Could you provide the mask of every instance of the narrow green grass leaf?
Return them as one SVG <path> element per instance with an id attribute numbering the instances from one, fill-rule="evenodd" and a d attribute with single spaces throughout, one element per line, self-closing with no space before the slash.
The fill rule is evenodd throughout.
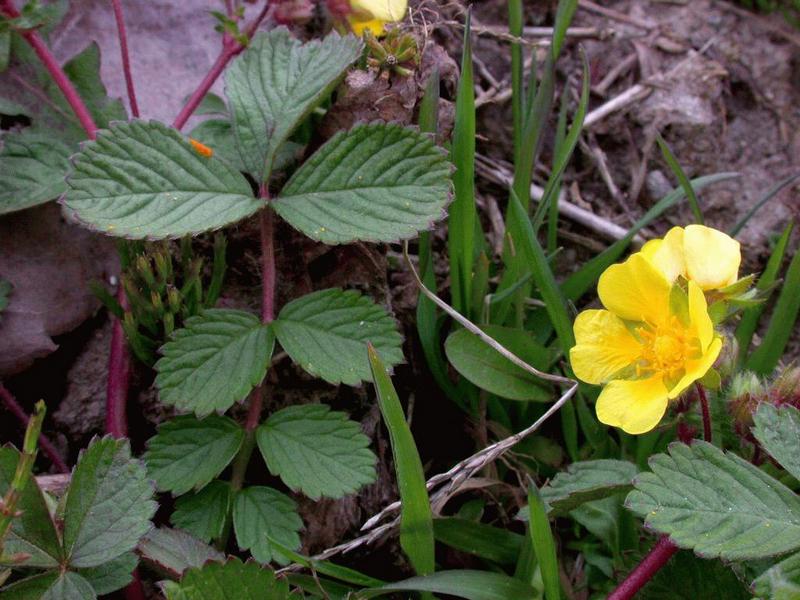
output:
<path id="1" fill-rule="evenodd" d="M 471 12 L 468 12 L 464 32 L 461 71 L 456 99 L 455 120 L 452 142 L 451 159 L 455 167 L 453 179 L 455 194 L 453 204 L 449 207 L 448 224 L 448 248 L 450 263 L 451 289 L 452 302 L 455 309 L 462 314 L 469 314 L 477 216 L 474 187 L 475 133 L 476 129 L 471 37 Z"/>
<path id="2" fill-rule="evenodd" d="M 297 552 L 287 548 L 275 540 L 270 540 L 276 550 L 284 555 L 290 561 L 319 573 L 329 576 L 346 583 L 363 587 L 372 587 L 384 585 L 386 582 L 363 574 L 356 570 L 333 563 L 329 561 L 312 559 L 302 555 Z"/>
<path id="3" fill-rule="evenodd" d="M 553 185 L 553 189 L 552 193 L 556 200 L 550 201 L 547 210 L 547 253 L 552 254 L 557 250 L 558 244 L 558 229 L 559 219 L 558 200 L 562 186 L 562 178 L 560 174 L 558 178 Z M 561 156 L 564 151 L 567 132 L 567 122 L 569 95 L 570 90 L 569 86 L 564 86 L 560 102 L 560 108 L 556 127 L 554 145 L 554 156 Z"/>
<path id="4" fill-rule="evenodd" d="M 547 515 L 546 507 L 535 484 L 531 482 L 528 489 L 529 517 L 528 529 L 532 544 L 539 565 L 544 587 L 546 600 L 560 600 L 561 595 L 558 571 L 558 563 L 555 542 Z"/>
<path id="5" fill-rule="evenodd" d="M 735 335 L 739 348 L 738 364 L 742 364 L 749 353 L 749 349 L 760 319 L 766 307 L 766 302 L 744 310 L 739 323 L 735 331 Z M 767 263 L 756 284 L 757 290 L 766 290 L 777 280 L 794 225 L 792 220 L 787 225 L 776 244 L 769 258 Z"/>
<path id="6" fill-rule="evenodd" d="M 204 156 L 195 151 L 189 141 L 176 130 L 154 121 L 135 121 L 114 123 L 108 130 L 99 130 L 96 140 L 84 144 L 80 152 L 72 158 L 73 170 L 67 180 L 68 188 L 63 198 L 64 205 L 85 225 L 111 235 L 136 239 L 153 239 L 174 238 L 216 229 L 251 216 L 263 206 L 263 201 L 254 197 L 249 183 L 236 169 L 217 158 Z"/>
<path id="7" fill-rule="evenodd" d="M 578 0 L 559 0 L 551 43 L 551 52 L 554 58 L 558 58 L 561 52 L 568 28 L 571 22 L 578 5 Z"/>
<path id="8" fill-rule="evenodd" d="M 454 517 L 434 518 L 434 532 L 436 540 L 460 551 L 503 565 L 514 565 L 523 545 L 524 536 L 504 529 L 470 520 Z"/>
<path id="9" fill-rule="evenodd" d="M 794 329 L 794 325 L 800 312 L 800 295 L 798 291 L 800 287 L 800 252 L 796 252 L 787 268 L 781 290 L 772 313 L 767 330 L 763 337 L 760 345 L 750 356 L 746 364 L 748 369 L 763 375 L 770 374 L 778 364 Z"/>
<path id="10" fill-rule="evenodd" d="M 253 486 L 240 491 L 235 498 L 233 512 L 233 523 L 239 547 L 244 550 L 249 550 L 254 558 L 261 563 L 268 563 L 274 560 L 282 564 L 288 562 L 271 544 L 269 540 L 272 537 L 288 548 L 295 550 L 300 548 L 299 532 L 303 525 L 302 521 L 297 512 L 297 505 L 290 497 L 274 489 L 264 486 Z"/>
<path id="11" fill-rule="evenodd" d="M 664 139 L 657 132 L 656 137 L 656 141 L 661 151 L 664 158 L 671 170 L 678 180 L 688 199 L 696 223 L 700 224 L 704 224 L 704 218 L 694 189 L 690 183 L 688 178 L 675 157 Z"/>
<path id="12" fill-rule="evenodd" d="M 511 57 L 512 105 L 512 116 L 514 155 L 514 164 L 518 163 L 523 123 L 525 96 L 523 73 L 524 61 L 523 48 L 520 41 L 511 41 L 510 46 Z M 522 0 L 508 0 L 508 24 L 509 34 L 515 38 L 521 39 L 523 34 L 523 25 L 524 17 Z"/>
<path id="13" fill-rule="evenodd" d="M 400 544 L 418 575 L 430 575 L 435 571 L 434 540 L 432 514 L 421 460 L 396 391 L 381 359 L 376 350 L 370 344 L 368 354 L 380 409 L 390 436 L 401 503 Z"/>
<path id="14" fill-rule="evenodd" d="M 754 425 L 752 433 L 764 449 L 788 472 L 800 481 L 800 410 L 789 404 L 778 407 L 762 401 L 754 415 Z"/>
<path id="15" fill-rule="evenodd" d="M 469 600 L 534 600 L 538 595 L 532 587 L 501 573 L 470 570 L 439 571 L 429 576 L 420 576 L 387 585 L 381 588 L 363 590 L 355 594 L 355 599 L 366 599 L 399 592 L 422 591 L 448 595 Z"/>
<path id="16" fill-rule="evenodd" d="M 796 173 L 780 181 L 767 191 L 765 195 L 757 202 L 753 206 L 728 232 L 731 237 L 735 237 L 746 226 L 749 221 L 756 213 L 782 190 L 796 181 L 800 177 L 800 173 Z"/>

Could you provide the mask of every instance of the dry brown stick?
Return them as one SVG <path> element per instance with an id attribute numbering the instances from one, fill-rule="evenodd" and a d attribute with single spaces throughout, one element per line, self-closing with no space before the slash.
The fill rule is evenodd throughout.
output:
<path id="1" fill-rule="evenodd" d="M 614 66 L 598 84 L 592 87 L 592 91 L 596 94 L 604 96 L 613 83 L 623 74 L 634 67 L 638 60 L 638 56 L 636 52 L 632 52 L 621 61 Z"/>
<path id="2" fill-rule="evenodd" d="M 648 22 L 625 14 L 616 10 L 601 6 L 589 0 L 579 0 L 579 6 L 584 9 L 620 22 L 626 23 L 649 31 L 654 28 L 654 25 Z"/>

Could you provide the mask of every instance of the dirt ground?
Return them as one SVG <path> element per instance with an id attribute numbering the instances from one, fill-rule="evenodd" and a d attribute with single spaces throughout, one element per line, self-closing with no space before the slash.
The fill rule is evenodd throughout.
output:
<path id="1" fill-rule="evenodd" d="M 586 131 L 564 178 L 564 202 L 577 218 L 561 216 L 559 277 L 607 245 L 677 183 L 655 144 L 655 132 L 662 133 L 689 177 L 735 170 L 741 177 L 706 189 L 700 196 L 708 224 L 727 230 L 778 181 L 800 170 L 800 33 L 777 16 L 754 15 L 724 0 L 613 0 L 599 5 L 581 1 L 558 73 L 556 97 L 567 86 L 573 112 L 580 83 L 582 51 L 590 64 L 592 92 Z M 34 320 L 42 339 L 23 359 L 2 361 L 16 351 L 7 345 L 0 353 L 3 381 L 28 410 L 42 396 L 51 408 L 46 430 L 70 462 L 93 435 L 102 434 L 105 375 L 110 332 L 108 321 L 85 287 L 93 278 L 108 281 L 114 274 L 113 245 L 62 222 L 54 205 L 0 220 L 0 273 L 23 262 L 39 272 L 39 283 L 31 286 L 26 306 L 46 307 L 41 292 L 54 282 L 74 295 L 51 321 Z M 363 245 L 329 248 L 311 242 L 284 225 L 278 229 L 279 304 L 309 290 L 340 286 L 360 289 L 389 306 L 404 328 L 406 364 L 396 369 L 396 384 L 413 407 L 413 422 L 423 459 L 432 474 L 474 451 L 473 426 L 436 390 L 416 341 L 413 318 L 416 294 L 396 247 Z M 176 3 L 157 0 L 127 14 L 135 73 L 144 116 L 170 121 L 185 98 L 210 66 L 219 45 L 208 11 L 219 3 L 199 1 Z M 421 70 L 412 78 L 388 80 L 360 73 L 349 76 L 336 106 L 321 127 L 323 137 L 358 120 L 387 119 L 411 122 L 421 89 L 434 64 L 442 72 L 444 98 L 453 100 L 461 44 L 463 9 L 461 2 L 412 1 L 410 24 L 424 48 Z M 496 249 L 501 238 L 511 140 L 510 84 L 505 1 L 485 0 L 474 5 L 476 95 L 478 107 L 478 195 L 482 217 Z M 274 391 L 270 411 L 291 403 L 323 401 L 350 412 L 376 441 L 381 467 L 379 481 L 354 498 L 316 503 L 300 500 L 306 525 L 304 551 L 316 552 L 354 533 L 360 523 L 394 498 L 388 445 L 380 432 L 379 417 L 368 388 L 336 388 L 314 380 L 279 358 L 267 376 Z M 103 54 L 102 74 L 112 96 L 124 97 L 113 21 L 106 1 L 75 0 L 68 18 L 53 36 L 55 52 L 65 58 L 96 37 Z M 221 303 L 233 307 L 255 306 L 260 296 L 256 228 L 246 224 L 229 231 L 229 274 Z M 740 234 L 746 271 L 759 271 L 775 237 L 790 219 L 800 217 L 797 188 L 788 188 L 767 205 Z M 139 366 L 129 407 L 132 442 L 139 451 L 165 415 L 151 388 L 153 373 Z M 526 27 L 550 27 L 555 2 L 526 1 Z M 15 264 L 6 250 L 10 232 L 32 226 L 41 221 L 57 233 L 42 232 L 39 244 L 23 240 L 14 246 Z M 645 233 L 658 234 L 692 219 L 688 206 L 674 208 Z M 548 135 L 534 182 L 542 186 L 550 163 L 552 135 Z M 546 51 L 546 36 L 527 35 L 529 53 Z M 2 438 L 18 441 L 16 424 L 2 417 Z M 444 130 L 452 120 L 452 104 L 444 101 L 441 118 Z M 444 261 L 439 263 L 440 292 L 448 294 Z M 369 560 L 378 563 L 392 552 L 389 545 Z M 438 229 L 437 247 L 443 249 L 442 226 Z M 57 251 L 66 245 L 74 249 L 74 256 Z M 798 356 L 796 334 L 792 354 Z"/>

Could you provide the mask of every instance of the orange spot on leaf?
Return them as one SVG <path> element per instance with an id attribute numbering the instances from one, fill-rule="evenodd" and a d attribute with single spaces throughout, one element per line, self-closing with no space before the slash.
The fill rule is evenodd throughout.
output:
<path id="1" fill-rule="evenodd" d="M 189 138 L 189 141 L 195 151 L 202 156 L 207 157 L 211 157 L 213 154 L 213 150 L 195 139 Z"/>

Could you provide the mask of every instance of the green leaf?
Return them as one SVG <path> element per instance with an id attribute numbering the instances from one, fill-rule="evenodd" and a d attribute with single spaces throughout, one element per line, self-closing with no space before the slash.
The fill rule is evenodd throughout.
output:
<path id="1" fill-rule="evenodd" d="M 67 180 L 68 187 L 63 202 L 85 226 L 116 236 L 138 239 L 174 238 L 216 229 L 251 216 L 263 206 L 263 201 L 253 197 L 249 183 L 235 168 L 216 158 L 200 155 L 179 132 L 158 122 L 133 121 L 125 123 L 116 123 L 107 130 L 98 131 L 96 140 L 84 144 L 80 152 L 72 158 L 74 168 Z"/>
<path id="2" fill-rule="evenodd" d="M 23 564 L 27 567 L 55 567 L 62 561 L 63 553 L 56 528 L 50 513 L 44 496 L 35 479 L 31 477 L 22 492 L 17 508 L 23 514 L 12 520 L 12 525 L 4 544 L 4 554 L 26 553 L 31 557 Z M 0 451 L 0 497 L 4 497 L 13 481 L 20 455 L 16 450 L 10 447 L 2 447 Z"/>
<path id="3" fill-rule="evenodd" d="M 186 532 L 162 527 L 152 530 L 141 540 L 138 549 L 143 559 L 161 570 L 169 572 L 173 577 L 178 578 L 188 569 L 202 567 L 207 561 L 223 561 L 225 557 L 222 553 L 192 536 Z"/>
<path id="4" fill-rule="evenodd" d="M 749 600 L 751 597 L 734 572 L 719 560 L 706 560 L 698 558 L 688 551 L 679 551 L 657 572 L 653 578 L 636 596 L 636 600 Z"/>
<path id="5" fill-rule="evenodd" d="M 273 327 L 280 344 L 296 363 L 308 372 L 333 384 L 344 383 L 348 385 L 355 385 L 370 378 L 370 373 L 365 344 L 369 341 L 384 353 L 390 366 L 402 362 L 402 338 L 393 319 L 384 309 L 356 291 L 333 288 L 312 293 L 289 302 L 281 311 Z"/>
<path id="6" fill-rule="evenodd" d="M 148 479 L 144 465 L 132 457 L 129 443 L 127 439 L 118 440 L 108 437 L 94 440 L 81 455 L 73 472 L 65 503 L 63 539 L 64 548 L 70 564 L 75 567 L 94 567 L 112 560 L 133 549 L 141 537 L 152 527 L 149 519 L 155 514 L 156 504 L 152 498 L 154 490 Z"/>
<path id="7" fill-rule="evenodd" d="M 175 589 L 180 591 L 182 595 L 169 595 L 168 598 L 187 600 L 281 600 L 287 597 L 282 591 L 285 585 L 276 579 L 272 571 L 253 562 L 242 563 L 238 558 L 230 558 L 226 563 L 210 562 L 199 568 L 193 568 L 187 571 Z"/>
<path id="8" fill-rule="evenodd" d="M 200 421 L 193 416 L 180 416 L 161 424 L 156 435 L 148 442 L 148 449 L 144 456 L 149 474 L 156 482 L 159 491 L 170 491 L 177 496 L 194 489 L 198 491 L 223 471 L 233 459 L 244 441 L 244 431 L 234 420 L 218 415 L 211 415 Z"/>
<path id="9" fill-rule="evenodd" d="M 384 586 L 385 582 L 363 574 L 358 571 L 324 560 L 315 560 L 300 554 L 287 548 L 272 538 L 270 540 L 276 551 L 286 556 L 288 560 L 304 567 L 312 571 L 333 577 L 337 580 L 364 587 Z"/>
<path id="10" fill-rule="evenodd" d="M 688 178 L 667 144 L 660 134 L 656 132 L 656 141 L 660 149 L 665 160 L 673 173 L 677 178 L 688 200 L 696 223 L 700 224 L 704 224 L 704 218 L 695 192 Z"/>
<path id="11" fill-rule="evenodd" d="M 158 373 L 155 380 L 161 401 L 182 411 L 192 411 L 201 418 L 216 410 L 222 412 L 247 396 L 251 389 L 260 383 L 265 376 L 274 345 L 272 330 L 251 313 L 228 309 L 207 309 L 197 316 L 187 319 L 183 328 L 175 332 L 173 339 L 162 347 L 163 356 L 154 366 Z"/>
<path id="12" fill-rule="evenodd" d="M 643 516 L 648 527 L 669 536 L 679 547 L 692 549 L 701 557 L 741 560 L 762 558 L 787 552 L 800 546 L 800 498 L 782 484 L 743 459 L 731 453 L 726 454 L 709 443 L 695 440 L 690 447 L 676 442 L 669 447 L 669 454 L 654 455 L 649 462 L 653 472 L 640 474 L 634 484 L 636 489 L 629 494 L 626 502 L 629 508 Z"/>
<path id="13" fill-rule="evenodd" d="M 10 134 L 3 137 L 3 147 L 0 153 L 0 215 L 20 210 L 53 200 L 60 196 L 66 188 L 65 177 L 69 167 L 70 148 L 52 137 L 23 130 L 20 134 Z"/>
<path id="14" fill-rule="evenodd" d="M 244 550 L 249 550 L 255 559 L 264 564 L 274 560 L 282 564 L 286 562 L 284 556 L 275 550 L 268 541 L 270 537 L 292 550 L 298 550 L 300 546 L 300 538 L 298 534 L 303 525 L 302 521 L 296 511 L 296 503 L 289 497 L 269 487 L 256 486 L 245 489 L 238 493 L 235 499 L 233 511 L 233 522 L 239 547 Z"/>
<path id="15" fill-rule="evenodd" d="M 800 411 L 793 406 L 788 404 L 778 407 L 762 401 L 754 415 L 754 426 L 752 433 L 764 449 L 787 471 L 796 479 L 800 480 Z"/>
<path id="16" fill-rule="evenodd" d="M 49 572 L 22 580 L 2 590 L 3 600 L 93 600 L 97 597 L 94 590 L 88 581 L 75 572 L 66 571 L 60 574 L 55 572 Z"/>
<path id="17" fill-rule="evenodd" d="M 247 170 L 236 148 L 232 125 L 228 119 L 213 118 L 204 121 L 199 124 L 190 132 L 189 137 L 198 141 L 212 149 L 214 156 L 223 160 L 239 171 Z"/>
<path id="18" fill-rule="evenodd" d="M 479 338 L 465 329 L 459 329 L 448 336 L 445 345 L 445 351 L 448 359 L 454 368 L 466 379 L 480 388 L 503 398 L 514 400 L 548 402 L 553 399 L 552 393 L 545 383 L 501 355 Z M 492 325 L 481 327 L 487 334 L 526 362 L 539 368 L 547 369 L 551 358 L 547 349 L 540 345 L 527 331 Z"/>
<path id="19" fill-rule="evenodd" d="M 796 600 L 800 595 L 800 553 L 796 553 L 783 560 L 766 571 L 755 580 L 752 585 L 753 592 L 760 598 L 770 598 L 776 600 Z"/>
<path id="20" fill-rule="evenodd" d="M 184 495 L 177 499 L 171 521 L 174 525 L 190 533 L 196 537 L 206 542 L 221 537 L 226 520 L 231 510 L 232 498 L 232 491 L 229 483 L 216 480 L 211 482 L 200 491 L 196 493 Z"/>
<path id="21" fill-rule="evenodd" d="M 294 491 L 301 491 L 307 496 L 316 500 L 322 496 L 337 498 L 356 491 L 364 485 L 374 482 L 376 477 L 375 466 L 377 459 L 369 448 L 369 438 L 362 432 L 360 424 L 349 419 L 345 413 L 331 410 L 328 406 L 321 404 L 305 404 L 285 408 L 271 415 L 267 421 L 258 428 L 256 435 L 259 448 L 271 472 L 280 476 L 284 483 Z"/>
<path id="22" fill-rule="evenodd" d="M 452 570 L 450 571 L 440 571 L 427 576 L 414 577 L 378 588 L 369 589 L 356 593 L 355 598 L 366 599 L 397 592 L 424 591 L 449 595 L 470 600 L 532 600 L 539 597 L 533 588 L 504 574 L 485 571 L 465 570 Z"/>
<path id="23" fill-rule="evenodd" d="M 550 516 L 563 516 L 584 503 L 629 491 L 633 488 L 633 480 L 638 472 L 636 465 L 627 461 L 607 459 L 571 463 L 566 472 L 559 472 L 547 485 L 541 488 L 541 497 L 548 504 Z"/>
<path id="24" fill-rule="evenodd" d="M 127 552 L 113 560 L 95 567 L 84 569 L 78 569 L 78 574 L 88 581 L 97 595 L 105 595 L 125 587 L 133 580 L 132 573 L 139 561 L 138 555 L 134 552 Z"/>
<path id="25" fill-rule="evenodd" d="M 361 54 L 363 43 L 357 38 L 350 35 L 343 37 L 334 32 L 322 39 L 303 43 L 293 38 L 286 28 L 280 27 L 255 36 L 242 56 L 236 59 L 226 73 L 225 82 L 239 152 L 249 172 L 259 180 L 266 180 L 271 171 L 274 156 L 278 149 L 306 116 L 330 94 L 343 77 L 347 69 Z"/>
<path id="26" fill-rule="evenodd" d="M 433 519 L 434 532 L 436 540 L 456 549 L 502 565 L 514 565 L 522 547 L 524 536 L 507 530 L 470 520 L 454 517 L 446 517 Z"/>
<path id="27" fill-rule="evenodd" d="M 392 242 L 412 237 L 444 216 L 444 209 L 450 198 L 450 166 L 442 152 L 428 136 L 396 124 L 374 124 L 356 125 L 350 131 L 337 133 L 298 169 L 283 189 L 280 196 L 270 204 L 285 220 L 311 238 L 330 244 L 348 243 L 359 240 Z"/>
<path id="28" fill-rule="evenodd" d="M 374 347 L 369 346 L 369 358 L 379 406 L 385 424 L 389 432 L 401 504 L 400 527 L 400 544 L 418 575 L 431 575 L 435 570 L 433 519 L 423 468 L 417 448 L 395 389 L 384 364 Z"/>
<path id="29" fill-rule="evenodd" d="M 549 600 L 560 600 L 561 596 L 558 569 L 558 561 L 553 533 L 548 519 L 546 506 L 539 493 L 538 489 L 533 482 L 530 482 L 528 490 L 529 514 L 528 533 L 539 567 L 544 586 L 545 598 Z"/>

